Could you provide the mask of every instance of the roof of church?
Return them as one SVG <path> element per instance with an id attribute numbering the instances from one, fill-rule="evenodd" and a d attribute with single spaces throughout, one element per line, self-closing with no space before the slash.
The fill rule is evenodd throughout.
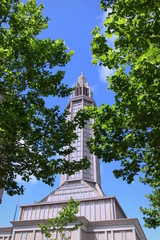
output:
<path id="1" fill-rule="evenodd" d="M 68 181 L 64 182 L 61 186 L 52 192 L 50 194 L 40 201 L 41 202 L 52 202 L 60 200 L 60 201 L 65 200 L 69 200 L 71 196 L 75 200 L 82 200 L 90 198 L 98 198 L 103 197 L 105 196 L 102 191 L 98 184 L 96 183 L 83 180 L 75 180 L 73 181 Z"/>

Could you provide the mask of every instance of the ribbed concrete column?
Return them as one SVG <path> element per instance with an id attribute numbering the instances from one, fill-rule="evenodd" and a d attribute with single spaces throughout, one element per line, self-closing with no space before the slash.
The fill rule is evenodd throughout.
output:
<path id="1" fill-rule="evenodd" d="M 78 240 L 81 240 L 81 227 L 79 227 L 78 232 Z"/>

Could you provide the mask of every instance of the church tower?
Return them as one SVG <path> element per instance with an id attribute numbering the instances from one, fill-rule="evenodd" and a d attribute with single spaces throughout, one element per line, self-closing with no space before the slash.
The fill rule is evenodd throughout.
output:
<path id="1" fill-rule="evenodd" d="M 87 140 L 89 136 L 93 136 L 93 131 L 94 130 L 90 129 L 90 124 L 92 124 L 94 120 L 91 119 L 87 121 L 87 123 L 83 129 L 77 128 L 76 131 L 77 136 L 78 134 L 78 138 L 73 144 L 73 146 L 77 149 L 69 155 L 67 160 L 71 162 L 75 160 L 78 161 L 86 156 L 90 162 L 90 168 L 86 170 L 82 170 L 78 172 L 71 176 L 66 175 L 68 174 L 61 175 L 60 182 L 61 186 L 65 181 L 73 181 L 83 179 L 84 181 L 88 181 L 99 185 L 100 187 L 100 165 L 99 160 L 94 154 L 90 154 L 89 150 L 87 146 Z M 95 102 L 93 99 L 93 93 L 91 92 L 91 88 L 86 81 L 86 79 L 83 74 L 84 73 L 81 73 L 75 86 L 75 89 L 72 94 L 70 100 L 67 105 L 66 108 L 70 113 L 68 117 L 68 121 L 74 120 L 73 119 L 78 111 L 86 106 L 92 105 L 95 106 Z"/>
<path id="2" fill-rule="evenodd" d="M 67 156 L 67 160 L 71 161 L 79 161 L 86 156 L 90 163 L 90 167 L 84 171 L 83 169 L 70 176 L 66 174 L 61 174 L 60 179 L 60 187 L 53 192 L 41 201 L 58 201 L 69 200 L 72 195 L 74 200 L 86 199 L 90 198 L 95 198 L 104 196 L 104 195 L 101 189 L 100 174 L 100 163 L 98 158 L 94 154 L 90 154 L 89 150 L 87 146 L 87 141 L 89 136 L 93 136 L 93 130 L 89 127 L 94 121 L 93 119 L 89 119 L 83 129 L 76 127 L 76 134 L 78 135 L 78 139 L 71 144 L 77 149 Z M 66 107 L 70 114 L 68 116 L 67 120 L 72 121 L 78 111 L 86 106 L 90 106 L 91 105 L 95 106 L 95 102 L 93 99 L 93 93 L 91 92 L 91 88 L 86 81 L 86 79 L 82 72 L 76 83 L 75 88 Z"/>

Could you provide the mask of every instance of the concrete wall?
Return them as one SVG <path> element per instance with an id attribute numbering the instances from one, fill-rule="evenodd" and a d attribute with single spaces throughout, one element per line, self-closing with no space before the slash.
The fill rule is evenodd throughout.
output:
<path id="1" fill-rule="evenodd" d="M 81 240 L 138 240 L 138 238 L 136 239 L 134 238 L 133 231 L 131 230 L 127 230 L 129 231 L 104 231 L 91 233 L 85 234 L 83 233 L 82 237 L 85 236 L 85 238 L 81 238 Z"/>
<path id="2" fill-rule="evenodd" d="M 116 211 L 118 215 L 118 218 L 124 218 L 122 211 L 116 209 L 115 203 L 114 199 L 110 198 L 108 199 L 104 199 L 85 201 L 80 203 L 79 210 L 77 216 L 81 216 L 84 217 L 90 221 L 98 221 L 111 220 L 116 219 Z M 57 216 L 59 211 L 61 210 L 62 204 L 51 204 L 49 205 L 45 204 L 47 205 L 33 206 L 26 206 L 21 208 L 20 220 L 33 220 L 53 218 Z"/>
<path id="3" fill-rule="evenodd" d="M 136 238 L 134 238 L 134 234 L 133 230 L 117 231 L 118 230 L 99 231 L 90 232 L 90 233 L 87 232 L 82 229 L 81 228 L 80 232 L 77 230 L 73 232 L 69 233 L 69 231 L 66 236 L 70 236 L 71 238 L 71 240 L 138 240 L 140 239 L 136 233 Z M 57 237 L 59 239 L 57 240 L 61 240 L 61 238 L 60 234 L 52 233 L 50 239 L 47 239 L 44 234 L 43 236 L 39 230 L 32 230 L 28 231 L 22 230 L 21 230 L 14 232 L 14 234 L 12 240 L 14 237 L 14 240 L 48 240 L 53 239 Z M 0 236 L 0 240 L 8 240 L 8 236 Z"/>
<path id="4" fill-rule="evenodd" d="M 66 232 L 66 236 L 70 236 L 72 240 L 146 240 L 146 238 L 140 225 L 137 219 L 124 219 L 109 221 L 90 222 L 86 219 L 82 217 L 83 218 L 78 218 L 78 222 L 82 222 L 83 220 L 83 225 L 77 230 L 70 233 L 67 229 Z M 56 235 L 56 233 L 52 233 L 51 238 L 46 239 L 46 237 L 40 233 L 39 225 L 38 225 L 41 221 L 29 221 L 24 222 L 18 221 L 14 223 L 14 227 L 12 236 L 12 240 L 49 240 L 54 239 L 58 236 L 58 240 L 62 240 L 60 234 Z M 9 237 L 11 232 L 11 228 L 0 228 L 0 240 L 9 240 Z M 73 227 L 75 224 L 74 222 L 71 226 L 70 224 L 69 227 Z"/>
<path id="5" fill-rule="evenodd" d="M 70 236 L 71 238 L 71 240 L 139 240 L 138 235 L 136 239 L 132 230 L 118 231 L 114 230 L 102 231 L 97 231 L 91 232 L 89 233 L 83 230 L 80 231 L 80 234 L 78 229 L 75 231 L 70 233 L 68 232 L 66 236 Z M 14 233 L 14 240 L 49 240 L 49 238 L 47 239 L 44 234 L 43 236 L 39 230 L 33 231 L 34 230 L 30 231 L 18 231 Z M 61 238 L 60 234 L 52 233 L 50 240 L 51 239 L 58 238 L 58 240 L 61 240 Z M 0 237 L 0 240 L 8 240 L 8 238 L 6 237 Z"/>

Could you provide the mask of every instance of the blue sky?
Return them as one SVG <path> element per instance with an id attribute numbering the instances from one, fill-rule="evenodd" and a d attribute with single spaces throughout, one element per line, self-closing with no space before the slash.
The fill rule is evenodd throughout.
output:
<path id="1" fill-rule="evenodd" d="M 96 25 L 101 26 L 105 15 L 100 9 L 100 0 L 41 0 L 45 7 L 43 12 L 45 16 L 49 16 L 50 20 L 48 29 L 41 33 L 39 37 L 49 37 L 53 39 L 60 38 L 64 39 L 69 48 L 75 51 L 75 54 L 65 68 L 65 73 L 66 71 L 64 82 L 68 83 L 71 87 L 74 85 L 82 71 L 83 71 L 86 78 L 92 88 L 94 98 L 98 106 L 102 103 L 112 104 L 114 101 L 114 94 L 110 91 L 107 90 L 107 84 L 105 81 L 105 75 L 111 73 L 107 68 L 105 69 L 97 66 L 93 66 L 91 62 L 92 57 L 90 43 L 92 39 L 91 32 Z M 144 195 L 150 192 L 149 188 L 139 183 L 138 178 L 130 185 L 120 180 L 115 179 L 112 172 L 117 166 L 115 163 L 107 164 L 101 162 L 101 179 L 103 192 L 108 196 L 115 196 L 124 210 L 127 216 L 131 218 L 137 217 L 142 225 L 144 224 L 139 208 L 140 205 L 147 206 L 148 203 Z M 54 188 L 48 186 L 40 182 L 38 182 L 33 178 L 31 182 L 27 184 L 25 182 L 25 192 L 23 196 L 20 196 L 19 203 L 20 205 L 33 203 L 40 200 L 47 195 L 57 187 L 59 186 L 59 176 L 57 176 Z M 4 194 L 2 203 L 0 206 L 0 226 L 9 226 L 10 222 L 13 218 L 18 197 L 19 196 L 9 197 L 5 192 Z M 148 240 L 159 240 L 160 233 L 160 229 L 154 230 L 147 229 L 143 227 L 143 229 Z M 67 103 L 68 99 L 63 100 L 59 98 L 59 106 L 63 109 Z M 51 106 L 55 104 L 54 99 L 48 99 L 47 104 Z M 110 40 L 110 44 L 112 44 L 112 40 Z M 21 183 L 20 178 L 19 181 Z"/>

